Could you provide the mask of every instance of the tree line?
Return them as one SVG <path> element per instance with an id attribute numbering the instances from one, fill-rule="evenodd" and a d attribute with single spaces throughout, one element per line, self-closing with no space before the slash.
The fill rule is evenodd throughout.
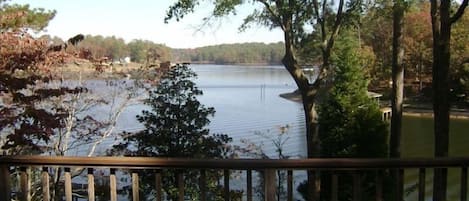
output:
<path id="1" fill-rule="evenodd" d="M 100 35 L 95 36 L 91 35 L 86 35 L 83 41 L 77 46 L 78 50 L 89 52 L 93 58 L 98 58 L 107 57 L 112 60 L 119 60 L 128 56 L 132 62 L 141 63 L 150 62 L 155 59 L 157 59 L 163 62 L 169 61 L 174 62 L 203 63 L 228 64 L 257 64 L 276 65 L 281 64 L 282 55 L 284 51 L 282 42 L 266 44 L 264 43 L 251 43 L 225 44 L 186 49 L 177 49 L 171 48 L 163 44 L 159 44 L 148 40 L 144 40 L 136 39 L 126 43 L 124 39 L 114 36 L 105 37 Z M 54 37 L 47 35 L 41 37 L 48 40 L 55 44 L 63 44 L 65 40 L 58 37 Z"/>
<path id="2" fill-rule="evenodd" d="M 172 49 L 173 59 L 176 61 L 186 61 L 194 63 L 204 63 L 227 64 L 261 64 L 274 65 L 281 64 L 281 60 L 284 50 L 282 41 L 277 43 L 272 43 L 268 44 L 262 43 L 248 43 L 226 44 L 202 47 L 193 49 Z"/>

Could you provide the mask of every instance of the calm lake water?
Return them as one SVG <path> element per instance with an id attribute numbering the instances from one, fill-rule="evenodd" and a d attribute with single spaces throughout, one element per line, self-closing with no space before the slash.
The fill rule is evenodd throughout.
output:
<path id="1" fill-rule="evenodd" d="M 254 66 L 206 65 L 192 65 L 191 67 L 199 76 L 195 81 L 205 94 L 198 98 L 204 105 L 215 108 L 216 112 L 209 127 L 213 133 L 223 133 L 233 137 L 233 143 L 240 145 L 243 139 L 261 145 L 266 153 L 271 157 L 276 158 L 276 153 L 272 141 L 280 132 L 280 127 L 288 125 L 287 141 L 283 147 L 285 155 L 302 158 L 306 156 L 305 131 L 304 116 L 301 104 L 281 98 L 279 94 L 294 91 L 296 87 L 288 72 L 281 66 L 268 66 L 258 67 Z M 431 118 L 419 117 L 409 117 L 405 116 L 403 120 L 402 152 L 404 157 L 431 157 L 433 153 L 433 123 Z M 469 120 L 451 120 L 450 143 L 450 157 L 469 156 Z M 134 131 L 142 128 L 135 119 L 135 115 L 139 113 L 146 106 L 134 105 L 128 108 L 119 123 L 118 130 Z M 451 170 L 449 177 L 449 200 L 457 200 L 459 193 L 459 170 Z M 408 187 L 413 185 L 418 177 L 418 171 L 406 171 L 406 182 Z M 427 190 L 428 200 L 431 199 L 431 192 L 432 170 L 427 170 Z M 417 192 L 410 191 L 406 200 L 416 200 Z M 304 180 L 304 174 L 295 176 L 296 184 Z M 270 139 L 260 136 L 259 132 L 269 136 L 275 136 Z"/>

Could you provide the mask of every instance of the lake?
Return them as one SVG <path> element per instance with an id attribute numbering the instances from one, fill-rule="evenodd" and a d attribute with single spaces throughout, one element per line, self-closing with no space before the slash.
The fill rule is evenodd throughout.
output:
<path id="1" fill-rule="evenodd" d="M 272 158 L 276 157 L 275 147 L 271 145 L 280 132 L 280 127 L 288 125 L 287 137 L 288 139 L 283 147 L 285 155 L 300 158 L 306 157 L 306 145 L 304 117 L 302 105 L 279 97 L 281 93 L 291 92 L 297 88 L 292 79 L 283 66 L 247 66 L 225 65 L 191 65 L 192 69 L 199 75 L 195 81 L 204 94 L 198 98 L 204 105 L 215 108 L 216 114 L 211 120 L 209 127 L 212 133 L 222 133 L 227 134 L 233 138 L 233 143 L 240 145 L 243 139 L 262 145 L 265 152 Z M 431 157 L 433 153 L 433 118 L 404 116 L 403 121 L 402 151 L 403 157 Z M 452 119 L 451 123 L 450 140 L 450 156 L 469 156 L 469 120 Z M 134 131 L 142 128 L 135 119 L 135 115 L 139 113 L 146 106 L 138 105 L 131 105 L 119 122 L 118 130 Z M 456 200 L 459 193 L 458 171 L 450 171 L 449 180 L 449 200 Z M 418 171 L 406 171 L 406 186 L 413 185 L 418 177 Z M 427 189 L 428 201 L 431 197 L 431 171 L 427 170 Z M 295 184 L 304 180 L 304 174 L 297 174 L 295 178 Z M 417 192 L 413 191 L 408 194 L 408 200 L 416 200 Z M 274 136 L 269 139 L 255 133 L 262 133 L 268 136 Z"/>
<path id="2" fill-rule="evenodd" d="M 290 137 L 285 145 L 284 149 L 287 155 L 295 157 L 306 157 L 305 129 L 303 109 L 301 104 L 281 98 L 279 94 L 293 91 L 297 88 L 293 80 L 283 66 L 272 66 L 258 67 L 254 66 L 204 65 L 191 65 L 192 69 L 198 74 L 197 84 L 204 91 L 204 95 L 198 99 L 204 104 L 215 108 L 216 114 L 209 126 L 214 133 L 225 133 L 233 137 L 235 143 L 241 139 L 246 138 L 259 143 L 263 143 L 266 150 L 271 156 L 275 156 L 274 147 L 269 140 L 254 134 L 256 132 L 262 132 L 277 135 L 279 126 L 290 125 L 288 134 Z M 403 157 L 433 157 L 433 119 L 429 117 L 421 117 L 403 116 L 402 153 Z M 452 119 L 450 129 L 450 156 L 456 157 L 469 156 L 469 120 L 463 119 Z M 450 170 L 448 200 L 457 200 L 459 195 L 459 170 Z M 412 186 L 417 180 L 418 171 L 406 171 L 406 187 Z M 427 170 L 427 200 L 431 200 L 431 191 L 432 171 Z M 410 191 L 406 198 L 410 200 L 417 200 L 417 192 Z"/>

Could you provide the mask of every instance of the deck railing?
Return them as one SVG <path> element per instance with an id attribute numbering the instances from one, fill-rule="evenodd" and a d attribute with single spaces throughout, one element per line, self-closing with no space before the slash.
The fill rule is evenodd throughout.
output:
<path id="1" fill-rule="evenodd" d="M 271 201 L 276 200 L 276 170 L 287 170 L 286 188 L 287 200 L 293 200 L 293 171 L 304 170 L 315 170 L 333 172 L 347 171 L 353 173 L 353 200 L 360 200 L 361 191 L 360 184 L 360 174 L 364 172 L 376 172 L 375 194 L 375 200 L 383 200 L 383 179 L 380 171 L 418 169 L 418 200 L 425 200 L 425 185 L 426 169 L 443 168 L 460 168 L 460 201 L 467 201 L 467 168 L 469 164 L 469 158 L 438 158 L 434 159 L 422 158 L 392 159 L 290 159 L 286 160 L 244 159 L 192 159 L 170 158 L 132 157 L 62 157 L 40 156 L 0 156 L 0 200 L 12 200 L 11 172 L 19 168 L 19 192 L 16 192 L 21 200 L 31 200 L 31 177 L 28 173 L 32 167 L 41 169 L 42 200 L 50 201 L 50 182 L 49 167 L 64 167 L 64 184 L 65 200 L 73 201 L 71 168 L 88 168 L 87 200 L 95 200 L 95 180 L 93 172 L 95 168 L 102 168 L 109 169 L 109 184 L 110 200 L 117 201 L 117 185 L 116 170 L 121 169 L 131 170 L 152 169 L 158 170 L 165 169 L 188 169 L 201 171 L 199 181 L 200 199 L 205 200 L 207 194 L 205 170 L 219 170 L 224 172 L 223 184 L 225 201 L 230 199 L 230 170 L 246 170 L 246 190 L 243 200 L 253 201 L 252 171 L 264 171 L 264 181 L 265 199 Z M 131 171 L 132 200 L 139 200 L 139 176 L 137 171 Z M 162 175 L 156 171 L 155 180 L 155 190 L 158 196 L 155 200 L 162 200 Z M 331 200 L 337 200 L 338 194 L 337 186 L 339 181 L 336 173 L 332 175 Z M 179 183 L 179 200 L 184 200 L 183 174 L 177 176 Z"/>

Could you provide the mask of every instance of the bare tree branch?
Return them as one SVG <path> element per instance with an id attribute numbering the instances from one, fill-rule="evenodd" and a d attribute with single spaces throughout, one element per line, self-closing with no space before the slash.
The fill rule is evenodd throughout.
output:
<path id="1" fill-rule="evenodd" d="M 450 19 L 450 23 L 452 24 L 456 22 L 464 13 L 465 8 L 468 6 L 469 0 L 464 0 L 460 6 L 457 11 Z"/>

